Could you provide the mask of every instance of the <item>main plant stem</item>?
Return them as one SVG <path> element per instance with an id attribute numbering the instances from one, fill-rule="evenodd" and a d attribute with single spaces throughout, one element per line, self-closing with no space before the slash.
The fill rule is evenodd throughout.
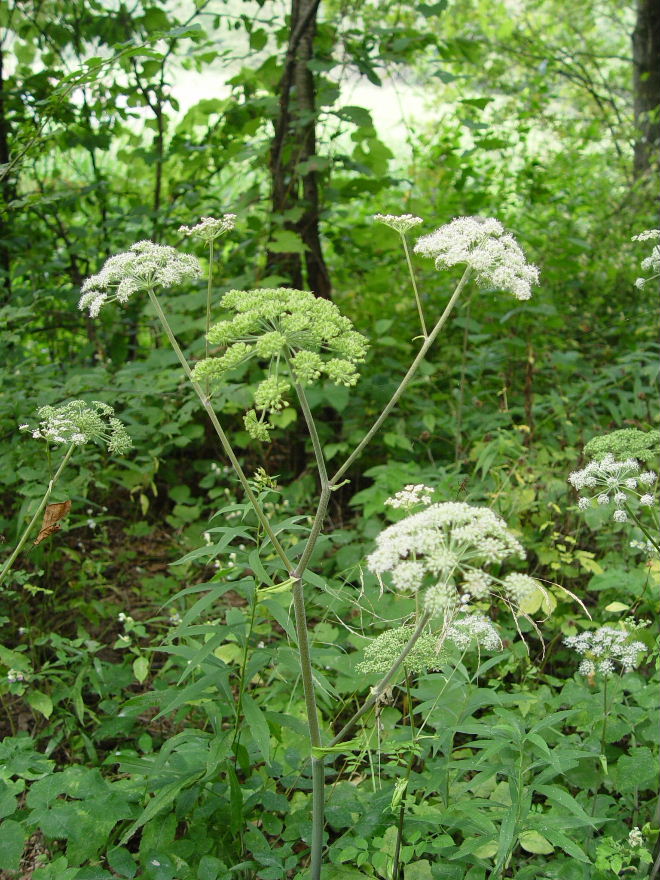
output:
<path id="1" fill-rule="evenodd" d="M 324 820 L 324 788 L 325 784 L 324 759 L 317 751 L 322 745 L 314 688 L 302 578 L 322 528 L 329 501 L 330 493 L 326 467 L 316 426 L 302 386 L 294 381 L 294 385 L 311 439 L 321 485 L 319 501 L 313 523 L 301 557 L 292 575 L 294 612 L 307 718 L 310 732 L 312 781 L 312 823 L 310 880 L 321 880 Z"/>
<path id="2" fill-rule="evenodd" d="M 302 577 L 320 533 L 327 510 L 330 494 L 341 478 L 378 431 L 408 386 L 429 349 L 439 334 L 470 277 L 471 268 L 467 267 L 446 307 L 428 336 L 414 276 L 404 239 L 405 249 L 425 340 L 416 357 L 390 400 L 363 439 L 332 478 L 328 479 L 326 466 L 313 417 L 303 390 L 299 383 L 294 382 L 312 444 L 321 484 L 321 492 L 314 521 L 299 563 L 291 574 L 294 579 L 293 587 L 294 609 L 307 716 L 309 725 L 312 750 L 312 782 L 313 788 L 310 880 L 321 880 L 324 813 L 324 770 L 320 731 L 314 691 L 302 582 Z M 351 733 L 359 719 L 371 709 L 381 697 L 386 687 L 418 640 L 430 618 L 430 614 L 424 614 L 419 620 L 415 631 L 390 669 L 372 691 L 371 695 L 332 741 L 331 746 L 337 745 Z"/>
<path id="3" fill-rule="evenodd" d="M 0 572 L 0 584 L 2 583 L 12 567 L 14 562 L 18 556 L 26 542 L 31 531 L 41 515 L 46 506 L 54 488 L 71 456 L 77 445 L 72 443 L 68 448 L 58 469 L 55 474 L 49 482 L 47 489 L 37 509 L 29 523 L 23 532 L 18 544 Z"/>

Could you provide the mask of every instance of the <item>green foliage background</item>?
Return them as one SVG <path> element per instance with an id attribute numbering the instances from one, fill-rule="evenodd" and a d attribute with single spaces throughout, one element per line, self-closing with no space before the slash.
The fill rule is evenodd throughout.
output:
<path id="1" fill-rule="evenodd" d="M 588 625 L 657 614 L 658 567 L 629 546 L 630 530 L 607 522 L 602 510 L 578 515 L 566 479 L 589 438 L 622 427 L 657 428 L 657 290 L 633 288 L 643 250 L 630 236 L 657 224 L 657 175 L 633 176 L 632 74 L 627 54 L 634 5 L 593 0 L 559 16 L 557 2 L 525 3 L 516 18 L 507 3 L 323 3 L 315 46 L 322 236 L 336 304 L 373 343 L 360 383 L 352 390 L 326 385 L 309 393 L 329 461 L 344 458 L 388 399 L 416 350 L 416 313 L 397 236 L 371 221 L 374 212 L 418 213 L 427 232 L 459 215 L 497 216 L 541 269 L 542 284 L 529 304 L 481 290 L 464 300 L 401 404 L 333 500 L 330 528 L 315 554 L 309 611 L 324 728 L 351 711 L 374 682 L 354 673 L 366 641 L 407 610 L 361 567 L 385 519 L 383 500 L 409 482 L 435 486 L 437 499 L 490 505 L 522 534 L 531 574 L 550 586 L 559 608 L 542 627 L 545 647 L 530 626 L 502 619 L 505 649 L 493 659 L 457 658 L 442 671 L 410 680 L 360 733 L 360 747 L 337 755 L 329 770 L 327 878 L 390 877 L 401 802 L 406 816 L 401 861 L 404 879 L 505 877 L 586 880 L 647 874 L 648 864 L 625 842 L 632 826 L 644 828 L 646 853 L 656 843 L 657 673 L 653 661 L 603 687 L 579 676 L 561 638 Z M 158 880 L 303 877 L 310 816 L 304 717 L 287 593 L 256 594 L 272 582 L 272 567 L 259 559 L 255 524 L 145 299 L 91 321 L 75 309 L 81 282 L 110 256 L 143 237 L 186 248 L 177 227 L 230 211 L 238 215 L 237 231 L 221 240 L 217 292 L 281 283 L 266 273 L 265 251 L 295 251 L 303 246 L 269 208 L 268 154 L 287 28 L 285 10 L 275 3 L 117 4 L 77 0 L 12 5 L 2 0 L 2 138 L 10 144 L 2 187 L 0 457 L 4 479 L 0 531 L 11 548 L 42 495 L 50 470 L 38 444 L 16 433 L 38 406 L 83 396 L 115 405 L 135 441 L 134 455 L 114 460 L 86 447 L 52 500 L 73 500 L 69 521 L 55 538 L 31 550 L 0 600 L 0 668 L 25 671 L 27 683 L 0 683 L 4 740 L 0 747 L 0 867 L 10 879 L 37 853 L 36 880 L 142 877 Z M 297 412 L 283 410 L 272 446 L 254 445 L 242 428 L 250 371 L 223 387 L 216 405 L 249 473 L 263 466 L 278 482 L 262 496 L 275 522 L 306 529 L 316 487 Z M 409 160 L 396 156 L 365 107 L 343 104 L 342 85 L 354 78 L 424 87 L 430 111 L 407 130 Z M 163 303 L 191 361 L 202 356 L 205 290 L 194 287 L 165 293 Z M 217 79 L 219 95 L 180 111 L 171 87 L 186 68 Z M 456 281 L 416 262 L 426 313 L 439 315 Z M 426 726 L 412 748 L 410 718 Z"/>

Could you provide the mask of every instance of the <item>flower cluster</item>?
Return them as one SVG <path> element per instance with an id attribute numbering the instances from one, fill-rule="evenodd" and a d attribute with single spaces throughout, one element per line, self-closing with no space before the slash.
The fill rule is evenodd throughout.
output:
<path id="1" fill-rule="evenodd" d="M 426 505 L 431 503 L 431 495 L 435 490 L 422 484 L 409 484 L 404 487 L 404 489 L 396 493 L 393 497 L 389 498 L 384 502 L 386 506 L 390 506 L 395 509 L 402 509 L 409 510 L 421 504 Z"/>
<path id="2" fill-rule="evenodd" d="M 607 452 L 598 460 L 591 461 L 583 469 L 570 474 L 569 481 L 577 491 L 582 493 L 578 503 L 580 509 L 585 510 L 589 508 L 593 499 L 600 505 L 614 505 L 613 518 L 616 522 L 624 522 L 629 518 L 624 506 L 636 498 L 641 506 L 652 506 L 656 502 L 652 491 L 657 481 L 657 474 L 652 471 L 640 472 L 640 465 L 634 457 L 618 461 L 611 452 Z"/>
<path id="3" fill-rule="evenodd" d="M 235 316 L 215 324 L 208 333 L 209 343 L 227 347 L 221 356 L 204 359 L 195 366 L 194 376 L 197 381 L 222 380 L 227 372 L 254 359 L 268 361 L 270 373 L 257 387 L 254 393 L 255 409 L 249 410 L 244 419 L 246 430 L 255 439 L 267 441 L 272 427 L 267 416 L 287 405 L 286 395 L 292 382 L 307 385 L 324 375 L 334 383 L 350 386 L 357 382 L 359 376 L 355 365 L 364 360 L 367 348 L 367 339 L 354 330 L 351 321 L 342 315 L 331 301 L 315 297 L 312 293 L 288 288 L 246 290 L 231 290 L 222 297 L 221 305 Z M 282 370 L 288 378 L 281 378 Z"/>
<path id="4" fill-rule="evenodd" d="M 194 236 L 198 237 L 208 244 L 214 241 L 224 233 L 235 228 L 236 214 L 224 214 L 220 219 L 209 217 L 202 217 L 201 222 L 193 227 L 183 225 L 178 229 L 179 233 L 188 236 Z"/>
<path id="5" fill-rule="evenodd" d="M 16 669 L 10 668 L 7 673 L 6 679 L 9 684 L 22 683 L 27 681 L 29 677 L 26 673 Z"/>
<path id="6" fill-rule="evenodd" d="M 521 249 L 513 237 L 505 233 L 502 224 L 492 218 L 460 217 L 430 234 L 420 238 L 414 247 L 415 252 L 435 259 L 436 269 L 447 268 L 463 263 L 472 269 L 478 282 L 482 285 L 510 291 L 519 301 L 531 298 L 533 285 L 538 284 L 539 272 L 537 267 L 527 262 Z"/>
<path id="7" fill-rule="evenodd" d="M 651 281 L 660 277 L 660 229 L 652 229 L 633 236 L 632 241 L 655 241 L 650 256 L 641 261 L 641 267 L 644 272 L 651 272 L 650 277 L 641 277 L 637 278 L 635 283 L 637 287 L 641 289 Z"/>
<path id="8" fill-rule="evenodd" d="M 604 458 L 608 453 L 613 455 L 616 459 L 634 458 L 647 464 L 657 459 L 660 449 L 660 430 L 644 431 L 633 428 L 626 428 L 593 438 L 584 446 L 584 454 L 588 457 L 597 460 Z"/>
<path id="9" fill-rule="evenodd" d="M 405 659 L 404 666 L 408 672 L 417 673 L 440 668 L 446 656 L 444 648 L 447 641 L 451 642 L 463 651 L 482 646 L 487 650 L 501 650 L 502 642 L 493 624 L 482 614 L 474 613 L 455 618 L 449 627 L 436 635 L 430 632 L 422 633 Z M 398 657 L 413 633 L 412 626 L 403 626 L 382 633 L 365 647 L 364 660 L 355 668 L 362 673 L 386 673 Z"/>
<path id="10" fill-rule="evenodd" d="M 40 420 L 38 427 L 34 429 L 27 424 L 20 425 L 20 430 L 30 432 L 33 438 L 46 440 L 51 443 L 83 445 L 91 441 L 101 442 L 107 446 L 109 452 L 113 454 L 124 454 L 132 448 L 132 442 L 124 426 L 114 415 L 114 408 L 99 401 L 93 401 L 89 404 L 81 400 L 75 400 L 58 407 L 44 406 L 37 410 L 37 415 Z"/>
<path id="11" fill-rule="evenodd" d="M 376 214 L 373 219 L 388 226 L 403 235 L 407 231 L 423 222 L 422 218 L 409 214 L 400 215 L 380 214 Z"/>
<path id="12" fill-rule="evenodd" d="M 200 276 L 202 272 L 200 264 L 195 256 L 181 253 L 172 247 L 161 245 L 146 240 L 135 243 L 128 252 L 121 253 L 109 258 L 99 273 L 86 279 L 82 286 L 79 306 L 81 310 L 88 308 L 90 317 L 97 317 L 101 308 L 106 302 L 116 301 L 124 303 L 136 292 L 170 287 Z"/>
<path id="13" fill-rule="evenodd" d="M 492 622 L 483 615 L 478 613 L 474 613 L 455 619 L 447 631 L 447 638 L 463 651 L 475 646 L 483 646 L 487 650 L 497 650 L 502 648 L 502 643 L 499 635 Z"/>
<path id="14" fill-rule="evenodd" d="M 512 556 L 525 557 L 523 548 L 502 519 L 490 510 L 458 502 L 450 502 L 432 505 L 384 529 L 376 539 L 376 549 L 367 559 L 368 568 L 380 577 L 388 571 L 395 589 L 417 593 L 424 591 L 424 608 L 434 616 L 452 617 L 457 610 L 465 611 L 471 601 L 484 599 L 491 593 L 501 593 L 516 606 L 533 595 L 541 588 L 536 580 L 523 574 L 511 574 L 503 579 L 496 578 L 486 570 Z"/>
<path id="15" fill-rule="evenodd" d="M 400 654 L 414 632 L 413 627 L 404 626 L 385 631 L 368 644 L 364 652 L 364 660 L 356 666 L 357 671 L 364 674 L 373 673 L 386 673 Z M 420 636 L 407 656 L 404 663 L 406 670 L 411 673 L 417 673 L 424 672 L 429 669 L 438 669 L 443 659 L 438 650 L 438 638 L 427 631 Z"/>
<path id="16" fill-rule="evenodd" d="M 584 658 L 577 669 L 580 674 L 590 677 L 598 673 L 608 678 L 615 670 L 615 664 L 620 665 L 625 673 L 636 668 L 647 650 L 644 643 L 635 639 L 635 633 L 604 625 L 597 630 L 585 632 L 564 638 L 564 644 L 573 649 L 580 656 Z"/>

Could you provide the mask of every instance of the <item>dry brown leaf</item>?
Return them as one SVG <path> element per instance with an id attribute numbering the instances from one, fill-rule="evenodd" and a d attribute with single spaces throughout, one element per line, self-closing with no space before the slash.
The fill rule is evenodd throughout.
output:
<path id="1" fill-rule="evenodd" d="M 34 545 L 38 545 L 45 539 L 60 529 L 58 522 L 62 519 L 69 513 L 71 506 L 71 500 L 50 504 L 46 507 L 40 532 L 34 542 Z"/>

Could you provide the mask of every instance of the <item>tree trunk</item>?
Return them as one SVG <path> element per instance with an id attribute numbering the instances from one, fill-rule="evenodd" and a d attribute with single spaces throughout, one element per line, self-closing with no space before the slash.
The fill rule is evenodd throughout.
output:
<path id="1" fill-rule="evenodd" d="M 634 151 L 634 176 L 639 177 L 660 172 L 660 0 L 637 0 L 637 12 L 636 23 L 632 37 L 634 91 L 634 109 L 637 133 Z"/>
<path id="2" fill-rule="evenodd" d="M 11 280 L 11 254 L 9 240 L 11 229 L 9 225 L 9 204 L 15 196 L 15 187 L 11 179 L 11 172 L 5 167 L 1 187 L 2 204 L 0 204 L 0 287 L 3 291 L 0 295 L 0 303 L 9 303 L 12 291 Z M 0 47 L 0 164 L 7 167 L 10 161 L 9 136 L 9 124 L 7 118 L 7 110 L 5 100 L 4 55 L 2 44 Z"/>
<path id="3" fill-rule="evenodd" d="M 284 217 L 282 228 L 297 235 L 305 246 L 304 265 L 300 253 L 268 253 L 267 266 L 268 273 L 285 276 L 293 287 L 302 288 L 304 284 L 317 295 L 326 298 L 331 298 L 331 286 L 328 272 L 323 256 L 319 232 L 319 198 L 317 172 L 312 166 L 316 150 L 315 126 L 316 120 L 314 75 L 307 65 L 313 57 L 313 45 L 319 0 L 292 0 L 291 7 L 289 38 L 283 73 L 279 85 L 279 107 L 270 154 L 271 195 L 274 218 Z M 277 227 L 273 226 L 271 232 L 277 232 Z"/>

